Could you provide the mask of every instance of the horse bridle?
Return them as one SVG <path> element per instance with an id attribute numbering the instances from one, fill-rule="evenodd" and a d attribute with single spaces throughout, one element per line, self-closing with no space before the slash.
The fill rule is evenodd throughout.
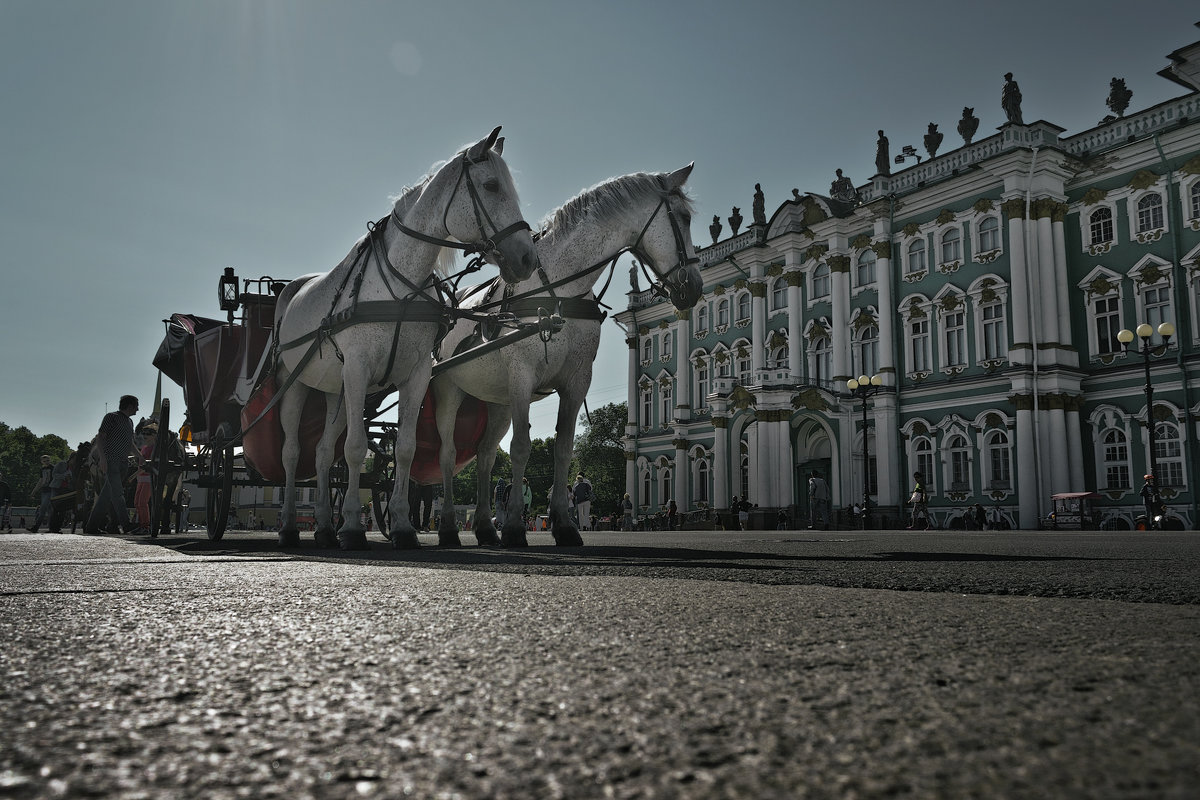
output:
<path id="1" fill-rule="evenodd" d="M 670 191 L 660 177 L 658 181 L 663 191 L 661 199 L 629 251 L 641 259 L 642 265 L 649 260 L 641 248 L 642 240 L 659 212 L 665 207 L 667 216 L 676 243 L 677 263 L 663 274 L 654 273 L 660 279 L 655 281 L 655 276 L 651 275 L 646 276 L 653 290 L 664 297 L 668 296 L 668 291 L 662 287 L 669 283 L 683 286 L 687 278 L 681 274 L 674 278 L 679 271 L 699 261 L 698 257 L 688 257 L 684 238 L 677 213 L 670 204 Z"/>
<path id="2" fill-rule="evenodd" d="M 460 184 L 465 182 L 471 198 L 473 210 L 483 240 L 475 243 L 466 243 L 434 237 L 408 227 L 399 218 L 394 208 L 391 215 L 393 223 L 403 232 L 411 237 L 436 245 L 458 249 L 469 255 L 475 253 L 486 256 L 493 256 L 497 253 L 499 244 L 514 233 L 523 230 L 529 231 L 532 227 L 524 220 L 519 220 L 500 230 L 489 215 L 470 173 L 471 166 L 485 161 L 488 157 L 487 153 L 476 159 L 471 159 L 467 150 L 462 157 L 462 168 L 444 210 L 442 227 L 448 230 L 448 215 Z M 487 232 L 489 228 L 496 232 L 489 236 Z"/>

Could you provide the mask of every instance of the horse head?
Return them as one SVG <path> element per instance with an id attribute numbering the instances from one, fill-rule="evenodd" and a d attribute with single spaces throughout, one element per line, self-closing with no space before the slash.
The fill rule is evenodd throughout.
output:
<path id="1" fill-rule="evenodd" d="M 691 309 L 701 297 L 703 288 L 690 231 L 693 208 L 690 200 L 682 188 L 694 167 L 693 163 L 659 179 L 662 199 L 631 251 L 653 270 L 659 281 L 654 286 L 655 291 L 668 297 L 679 310 Z"/>
<path id="2" fill-rule="evenodd" d="M 503 280 L 515 283 L 531 276 L 540 264 L 528 223 L 522 218 L 518 194 L 508 168 L 502 157 L 503 139 L 499 137 L 500 127 L 496 127 L 491 134 L 465 150 L 442 170 L 458 168 L 459 172 L 445 209 L 443 219 L 448 233 L 464 242 L 475 243 L 487 260 L 498 265 Z"/>

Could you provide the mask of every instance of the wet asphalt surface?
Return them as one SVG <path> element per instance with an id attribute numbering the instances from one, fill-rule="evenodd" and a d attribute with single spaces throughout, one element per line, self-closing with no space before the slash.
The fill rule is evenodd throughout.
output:
<path id="1" fill-rule="evenodd" d="M 939 533 L 763 531 L 757 532 L 585 533 L 585 548 L 554 549 L 548 536 L 532 533 L 528 550 L 465 548 L 395 552 L 375 533 L 371 552 L 279 551 L 272 535 L 231 532 L 220 543 L 193 536 L 146 538 L 0 534 L 0 797 L 857 798 L 1195 798 L 1200 787 L 1200 533 Z"/>

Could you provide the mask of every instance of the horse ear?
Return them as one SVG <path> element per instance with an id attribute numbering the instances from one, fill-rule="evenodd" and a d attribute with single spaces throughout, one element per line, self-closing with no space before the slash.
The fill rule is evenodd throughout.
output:
<path id="1" fill-rule="evenodd" d="M 474 145 L 468 151 L 467 156 L 471 161 L 476 162 L 481 160 L 486 157 L 488 151 L 492 148 L 496 141 L 502 126 L 497 126 L 487 137 Z"/>
<path id="2" fill-rule="evenodd" d="M 687 180 L 694 166 L 694 161 L 685 167 L 675 171 L 668 176 L 666 182 L 668 189 L 672 191 L 680 188 Z"/>
<path id="3" fill-rule="evenodd" d="M 496 142 L 492 149 L 496 152 L 497 155 L 502 155 L 505 138 L 503 137 L 499 137 Z"/>

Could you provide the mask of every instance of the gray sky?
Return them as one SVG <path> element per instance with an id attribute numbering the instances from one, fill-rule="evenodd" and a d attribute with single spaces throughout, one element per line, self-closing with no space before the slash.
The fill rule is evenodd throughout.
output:
<path id="1" fill-rule="evenodd" d="M 876 130 L 885 129 L 894 155 L 906 144 L 920 145 L 928 122 L 938 122 L 948 151 L 961 143 L 954 129 L 964 106 L 974 106 L 983 139 L 1004 121 L 999 101 L 1004 72 L 1013 71 L 1022 89 L 1025 120 L 1046 119 L 1076 134 L 1103 118 L 1110 77 L 1123 77 L 1134 93 L 1131 112 L 1185 93 L 1157 75 L 1170 51 L 1200 39 L 1194 3 L 1175 2 L 880 2 L 591 0 L 416 1 L 186 0 L 0 0 L 0 257 L 3 261 L 0 421 L 79 442 L 93 437 L 102 414 L 125 392 L 139 394 L 146 412 L 156 384 L 151 360 L 170 312 L 218 317 L 215 283 L 226 265 L 245 277 L 290 277 L 334 267 L 394 195 L 452 152 L 503 124 L 505 153 L 532 224 L 579 192 L 607 178 L 636 171 L 670 171 L 695 160 L 690 188 L 699 205 L 692 238 L 705 245 L 712 214 L 725 218 L 736 204 L 748 218 L 754 183 L 762 183 L 769 215 L 793 189 L 826 193 L 836 167 L 860 184 L 873 174 Z M 609 323 L 595 371 L 590 407 L 625 399 L 626 352 L 620 331 Z M 533 436 L 552 435 L 556 404 L 552 398 L 533 407 Z M 607 298 L 623 302 L 629 279 L 621 268 Z M 169 380 L 166 394 L 181 414 L 182 394 Z"/>

